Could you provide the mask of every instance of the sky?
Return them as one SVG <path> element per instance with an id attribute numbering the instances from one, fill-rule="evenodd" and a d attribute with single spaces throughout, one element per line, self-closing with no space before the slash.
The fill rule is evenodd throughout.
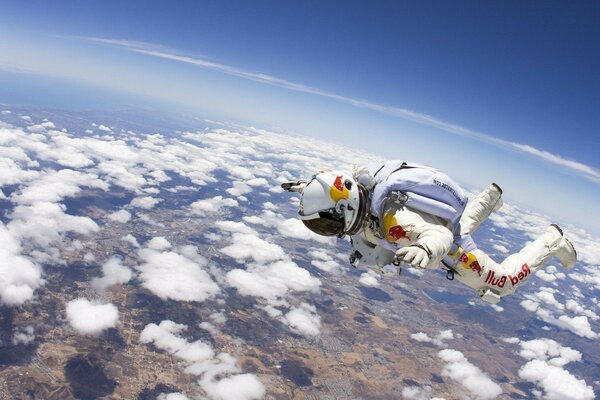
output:
<path id="1" fill-rule="evenodd" d="M 0 102 L 20 105 L 91 108 L 126 105 L 192 111 L 204 116 L 323 138 L 391 158 L 410 160 L 439 167 L 460 182 L 480 188 L 494 181 L 503 186 L 506 199 L 549 215 L 558 222 L 577 225 L 600 233 L 600 112 L 600 42 L 600 2 L 511 1 L 499 2 L 456 1 L 394 2 L 290 2 L 268 1 L 173 2 L 1 1 L 0 6 Z"/>

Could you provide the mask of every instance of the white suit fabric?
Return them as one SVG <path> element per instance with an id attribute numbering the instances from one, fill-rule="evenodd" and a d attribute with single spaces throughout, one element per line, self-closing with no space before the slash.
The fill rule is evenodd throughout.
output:
<path id="1" fill-rule="evenodd" d="M 511 293 L 530 278 L 533 273 L 551 258 L 562 237 L 558 230 L 549 230 L 536 240 L 528 244 L 520 251 L 508 257 L 501 264 L 497 263 L 481 250 L 477 249 L 470 236 L 491 213 L 498 210 L 502 204 L 501 193 L 496 186 L 491 185 L 486 190 L 467 202 L 458 226 L 443 218 L 417 209 L 392 203 L 385 206 L 375 216 L 378 220 L 379 229 L 366 228 L 353 239 L 353 243 L 366 242 L 386 248 L 391 251 L 407 246 L 418 245 L 427 249 L 430 254 L 430 260 L 426 267 L 432 269 L 443 267 L 451 267 L 455 272 L 455 278 L 478 291 L 480 296 L 484 296 L 487 291 L 492 293 L 496 300 L 490 300 L 485 295 L 484 300 L 495 302 L 502 296 Z M 355 168 L 354 177 L 369 189 L 373 189 L 374 179 L 365 175 L 370 170 L 366 168 Z"/>
<path id="2" fill-rule="evenodd" d="M 460 255 L 465 262 L 459 260 L 455 268 L 457 272 L 455 277 L 465 284 L 477 290 L 481 296 L 487 288 L 500 296 L 513 293 L 517 287 L 526 282 L 536 270 L 541 267 L 552 258 L 557 247 L 563 238 L 557 230 L 550 229 L 537 239 L 529 243 L 518 252 L 507 257 L 499 265 L 492 258 L 480 249 L 473 249 Z M 490 186 L 483 192 L 469 201 L 461 219 L 461 234 L 466 235 L 473 233 L 486 218 L 501 205 L 500 193 L 494 186 Z"/>

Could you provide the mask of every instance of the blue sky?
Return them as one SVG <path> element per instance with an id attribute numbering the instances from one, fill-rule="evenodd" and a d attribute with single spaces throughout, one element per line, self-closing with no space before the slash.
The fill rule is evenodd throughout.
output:
<path id="1" fill-rule="evenodd" d="M 379 153 L 390 158 L 404 158 L 437 166 L 464 183 L 481 187 L 494 180 L 503 186 L 508 199 L 552 215 L 559 222 L 571 222 L 600 233 L 600 112 L 600 43 L 600 2 L 472 2 L 326 2 L 308 1 L 170 2 L 6 1 L 0 5 L 0 102 L 43 105 L 78 106 L 86 96 L 92 105 L 163 103 L 165 108 L 185 108 L 207 115 L 331 139 Z M 47 95 L 55 87 L 55 96 Z"/>

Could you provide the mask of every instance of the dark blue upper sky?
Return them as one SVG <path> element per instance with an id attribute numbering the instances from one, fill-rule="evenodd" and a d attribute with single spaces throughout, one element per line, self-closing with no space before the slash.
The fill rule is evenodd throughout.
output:
<path id="1" fill-rule="evenodd" d="M 600 1 L 415 1 L 411 2 L 301 1 L 50 1 L 0 1 L 0 101 L 24 104 L 83 105 L 83 98 L 98 87 L 97 100 L 105 104 L 116 90 L 115 104 L 142 105 L 126 96 L 138 96 L 147 101 L 160 100 L 187 107 L 215 118 L 223 116 L 263 126 L 338 140 L 392 158 L 405 158 L 437 166 L 462 181 L 481 187 L 493 180 L 501 182 L 510 198 L 538 209 L 600 229 L 600 81 Z"/>
<path id="2" fill-rule="evenodd" d="M 596 152 L 582 152 L 579 146 L 568 145 L 570 141 L 586 142 L 599 151 L 600 103 L 600 1 L 561 2 L 551 1 L 456 2 L 438 1 L 413 2 L 231 1 L 201 2 L 43 1 L 0 3 L 0 21 L 48 33 L 107 37 L 144 41 L 210 57 L 226 64 L 270 74 L 338 93 L 416 110 L 509 140 L 525 142 L 595 166 L 600 166 Z"/>

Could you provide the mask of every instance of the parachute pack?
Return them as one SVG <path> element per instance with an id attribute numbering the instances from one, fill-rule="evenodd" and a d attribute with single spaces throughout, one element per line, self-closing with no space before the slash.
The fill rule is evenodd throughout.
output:
<path id="1" fill-rule="evenodd" d="M 375 185 L 372 192 L 371 203 L 371 214 L 378 218 L 383 215 L 383 208 L 388 201 L 396 201 L 401 202 L 408 207 L 437 216 L 444 219 L 450 223 L 453 231 L 457 230 L 458 224 L 467 203 L 467 197 L 461 187 L 448 176 L 434 168 L 404 161 L 395 160 L 382 163 L 367 164 L 366 168 L 374 179 Z"/>

